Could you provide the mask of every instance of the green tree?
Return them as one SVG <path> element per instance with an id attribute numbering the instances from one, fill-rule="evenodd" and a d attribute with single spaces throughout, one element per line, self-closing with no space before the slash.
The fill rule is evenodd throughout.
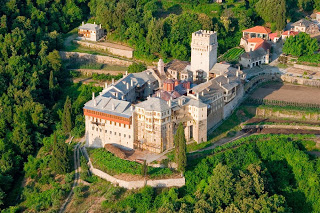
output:
<path id="1" fill-rule="evenodd" d="M 58 174 L 64 174 L 70 171 L 70 167 L 68 155 L 68 150 L 67 145 L 64 141 L 58 140 L 57 139 L 56 133 L 54 133 L 53 142 L 52 158 L 51 163 L 51 168 Z"/>
<path id="2" fill-rule="evenodd" d="M 64 109 L 62 117 L 62 127 L 65 133 L 70 133 L 72 129 L 72 109 L 71 100 L 68 95 L 67 97 L 64 105 Z"/>
<path id="3" fill-rule="evenodd" d="M 175 151 L 175 160 L 178 165 L 178 169 L 180 172 L 184 172 L 187 164 L 186 147 L 186 141 L 184 132 L 184 128 L 182 123 L 180 123 L 177 129 L 177 131 L 174 137 Z"/>
<path id="4" fill-rule="evenodd" d="M 286 17 L 286 4 L 285 0 L 259 0 L 255 5 L 256 10 L 258 14 L 262 17 L 262 19 L 266 22 L 276 23 L 276 26 L 278 30 L 282 30 L 285 26 L 286 22 L 285 23 Z"/>
<path id="5" fill-rule="evenodd" d="M 128 68 L 128 72 L 130 73 L 134 73 L 141 72 L 147 69 L 146 65 L 142 63 L 135 63 L 131 64 Z"/>
<path id="6" fill-rule="evenodd" d="M 283 51 L 285 54 L 289 54 L 295 56 L 310 56 L 314 54 L 314 52 L 318 50 L 319 46 L 317 40 L 317 39 L 309 37 L 311 36 L 305 33 L 300 33 L 296 36 L 292 36 L 286 39 L 285 43 L 283 47 Z"/>

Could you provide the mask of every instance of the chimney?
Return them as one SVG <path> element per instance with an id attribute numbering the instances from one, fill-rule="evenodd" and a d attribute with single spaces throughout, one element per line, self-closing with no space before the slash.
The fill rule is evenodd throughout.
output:
<path id="1" fill-rule="evenodd" d="M 109 87 L 108 86 L 108 83 L 106 81 L 105 83 L 105 88 Z"/>
<path id="2" fill-rule="evenodd" d="M 196 97 L 198 101 L 199 99 L 199 93 L 196 93 Z"/>
<path id="3" fill-rule="evenodd" d="M 203 90 L 201 93 L 202 97 L 204 94 Z"/>
<path id="4" fill-rule="evenodd" d="M 128 75 L 128 71 L 126 71 L 125 73 L 126 77 Z"/>
<path id="5" fill-rule="evenodd" d="M 223 83 L 219 82 L 219 85 L 222 86 L 222 84 Z"/>
<path id="6" fill-rule="evenodd" d="M 131 78 L 131 87 L 133 87 L 133 80 Z"/>
<path id="7" fill-rule="evenodd" d="M 114 81 L 115 82 L 113 77 L 112 80 L 112 85 L 114 85 Z"/>
<path id="8" fill-rule="evenodd" d="M 83 27 L 84 23 L 82 20 L 82 25 Z"/>
<path id="9" fill-rule="evenodd" d="M 168 102 L 168 106 L 171 108 L 172 107 L 171 98 Z"/>
<path id="10" fill-rule="evenodd" d="M 130 107 L 131 112 L 132 111 L 134 111 L 134 106 L 132 104 Z"/>
<path id="11" fill-rule="evenodd" d="M 236 73 L 236 77 L 239 77 L 239 71 L 237 69 Z"/>
<path id="12" fill-rule="evenodd" d="M 102 25 L 100 24 L 99 26 L 101 30 L 102 26 Z"/>
<path id="13" fill-rule="evenodd" d="M 129 90 L 129 83 L 127 81 L 126 86 L 127 90 Z"/>
<path id="14" fill-rule="evenodd" d="M 115 96 L 118 100 L 118 92 L 115 92 Z"/>
<path id="15" fill-rule="evenodd" d="M 95 94 L 96 93 L 92 92 L 92 100 L 96 99 L 95 98 Z"/>
<path id="16" fill-rule="evenodd" d="M 94 26 L 96 23 L 97 22 L 94 22 Z"/>
<path id="17" fill-rule="evenodd" d="M 157 98 L 158 96 L 160 99 L 161 95 L 159 91 L 157 94 Z"/>
<path id="18" fill-rule="evenodd" d="M 227 80 L 228 85 L 230 82 L 229 77 Z"/>
<path id="19" fill-rule="evenodd" d="M 112 104 L 112 111 L 116 110 L 115 109 L 115 106 L 113 102 Z"/>
<path id="20" fill-rule="evenodd" d="M 187 94 L 189 94 L 190 90 L 188 88 L 187 90 Z"/>

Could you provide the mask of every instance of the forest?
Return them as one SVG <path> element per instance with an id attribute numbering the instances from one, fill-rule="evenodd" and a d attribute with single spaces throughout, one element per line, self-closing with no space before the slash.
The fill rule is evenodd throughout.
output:
<path id="1" fill-rule="evenodd" d="M 148 187 L 126 194 L 119 195 L 117 199 L 107 199 L 102 205 L 104 209 L 113 212 L 212 212 L 309 212 L 320 212 L 320 197 L 319 193 L 320 187 L 319 179 L 320 171 L 320 160 L 306 153 L 306 147 L 315 145 L 307 136 L 263 135 L 253 135 L 215 149 L 213 154 L 200 158 L 196 158 L 189 155 L 188 164 L 185 175 L 186 179 L 186 186 L 179 189 L 173 188 L 159 191 Z"/>
<path id="2" fill-rule="evenodd" d="M 47 206 L 53 206 L 52 195 L 62 191 L 60 199 L 69 187 L 61 188 L 56 184 L 51 184 L 56 187 L 45 194 L 40 194 L 37 184 L 33 190 L 27 187 L 22 191 L 21 186 L 25 176 L 46 184 L 55 182 L 54 176 L 63 172 L 68 180 L 66 184 L 70 183 L 70 164 L 65 164 L 65 169 L 56 168 L 52 162 L 68 162 L 70 148 L 63 142 L 70 135 L 81 137 L 84 133 L 84 118 L 82 114 L 83 104 L 90 99 L 92 92 L 100 92 L 101 88 L 70 83 L 71 76 L 62 64 L 58 51 L 62 48 L 64 35 L 78 26 L 84 20 L 101 22 L 113 40 L 127 43 L 135 47 L 136 51 L 135 57 L 152 60 L 157 57 L 188 60 L 190 53 L 190 36 L 192 32 L 201 28 L 219 31 L 219 52 L 222 53 L 238 44 L 242 29 L 258 24 L 269 23 L 275 31 L 284 25 L 284 20 L 293 20 L 299 17 L 299 9 L 310 11 L 315 8 L 320 8 L 319 0 L 280 0 L 282 4 L 277 10 L 282 11 L 279 17 L 274 17 L 271 12 L 272 4 L 268 4 L 265 11 L 260 9 L 268 2 L 275 4 L 278 0 L 254 0 L 242 1 L 228 0 L 221 5 L 204 0 L 193 1 L 189 0 L 179 1 L 113 0 L 2 0 L 0 7 L 0 172 L 0 210 L 24 201 L 34 212 Z M 272 186 L 264 191 L 253 189 L 242 196 L 231 192 L 230 198 L 213 197 L 216 193 L 209 190 L 208 185 L 220 184 L 218 176 L 210 179 L 213 169 L 225 171 L 226 178 L 230 178 L 235 184 L 229 187 L 232 192 L 237 183 L 243 179 L 234 175 L 232 162 L 240 164 L 236 158 L 230 155 L 217 167 L 215 157 L 208 157 L 208 168 L 199 168 L 206 165 L 200 162 L 192 171 L 195 175 L 187 171 L 187 191 L 178 193 L 175 188 L 154 199 L 154 208 L 165 209 L 180 209 L 190 205 L 194 207 L 202 205 L 206 208 L 215 208 L 219 206 L 231 208 L 241 208 L 237 202 L 247 195 L 252 195 L 252 202 L 260 202 L 273 203 L 267 207 L 283 209 L 291 208 L 295 211 L 305 208 L 317 210 L 318 194 L 312 197 L 312 189 L 318 186 L 314 178 L 306 182 L 304 174 L 298 174 L 294 164 L 289 164 L 289 159 L 280 159 L 279 163 L 288 161 L 288 168 L 288 173 L 271 180 L 278 184 L 287 180 L 293 182 L 282 186 L 279 191 L 272 191 L 278 189 Z M 252 173 L 262 180 L 268 180 L 262 175 L 274 172 L 273 167 L 267 164 L 266 160 L 252 162 L 252 167 L 241 167 L 244 177 Z M 316 177 L 313 168 L 315 161 L 309 162 L 307 156 L 295 150 L 293 146 L 291 154 L 298 153 L 303 162 L 297 166 L 308 166 L 305 171 L 310 171 L 311 177 Z M 205 198 L 190 196 L 198 190 L 205 190 Z M 302 206 L 300 202 L 292 203 L 295 195 L 310 206 Z M 46 168 L 50 167 L 50 172 L 35 174 L 34 170 Z M 167 199 L 177 200 L 172 205 L 163 205 Z M 119 203 L 119 209 L 127 202 L 131 202 L 129 198 Z M 146 197 L 146 205 L 150 205 L 154 198 Z M 213 202 L 214 206 L 208 207 L 208 202 Z M 143 196 L 142 192 L 132 196 Z M 256 143 L 255 149 L 262 148 Z M 178 201 L 182 196 L 186 201 Z M 42 198 L 49 202 L 40 202 Z M 308 195 L 305 190 L 311 191 Z M 267 146 L 272 150 L 273 146 Z M 269 172 L 265 171 L 265 166 Z"/>

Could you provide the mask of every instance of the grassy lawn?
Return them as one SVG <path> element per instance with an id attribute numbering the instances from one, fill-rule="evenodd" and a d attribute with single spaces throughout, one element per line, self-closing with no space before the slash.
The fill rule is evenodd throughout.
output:
<path id="1" fill-rule="evenodd" d="M 115 156 L 111 153 L 102 148 L 97 148 L 99 149 L 87 149 L 89 155 L 92 162 L 93 166 L 111 175 L 124 174 L 141 175 L 143 165 L 139 163 L 122 159 Z M 173 171 L 168 168 L 160 168 L 148 167 L 148 176 L 151 178 L 160 178 L 174 174 L 174 171 Z"/>
<path id="2" fill-rule="evenodd" d="M 129 68 L 125 66 L 113 65 L 109 64 L 95 63 L 84 61 L 85 62 L 73 61 L 72 62 L 67 60 L 66 61 L 66 68 L 69 69 L 91 69 L 98 70 L 115 71 L 127 71 L 128 69 Z"/>

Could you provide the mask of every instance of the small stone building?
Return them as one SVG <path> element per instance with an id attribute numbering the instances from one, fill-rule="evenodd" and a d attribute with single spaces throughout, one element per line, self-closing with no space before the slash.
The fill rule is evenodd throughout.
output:
<path id="1" fill-rule="evenodd" d="M 316 24 L 311 21 L 304 19 L 302 19 L 292 24 L 293 28 L 293 31 L 298 32 L 304 32 L 308 34 L 315 34 L 319 33 L 319 28 Z"/>
<path id="2" fill-rule="evenodd" d="M 100 23 L 100 25 L 88 23 L 84 24 L 84 22 L 82 22 L 82 24 L 78 29 L 78 38 L 82 40 L 82 39 L 84 40 L 97 41 L 101 39 L 104 35 L 104 28 L 103 30 Z"/>

